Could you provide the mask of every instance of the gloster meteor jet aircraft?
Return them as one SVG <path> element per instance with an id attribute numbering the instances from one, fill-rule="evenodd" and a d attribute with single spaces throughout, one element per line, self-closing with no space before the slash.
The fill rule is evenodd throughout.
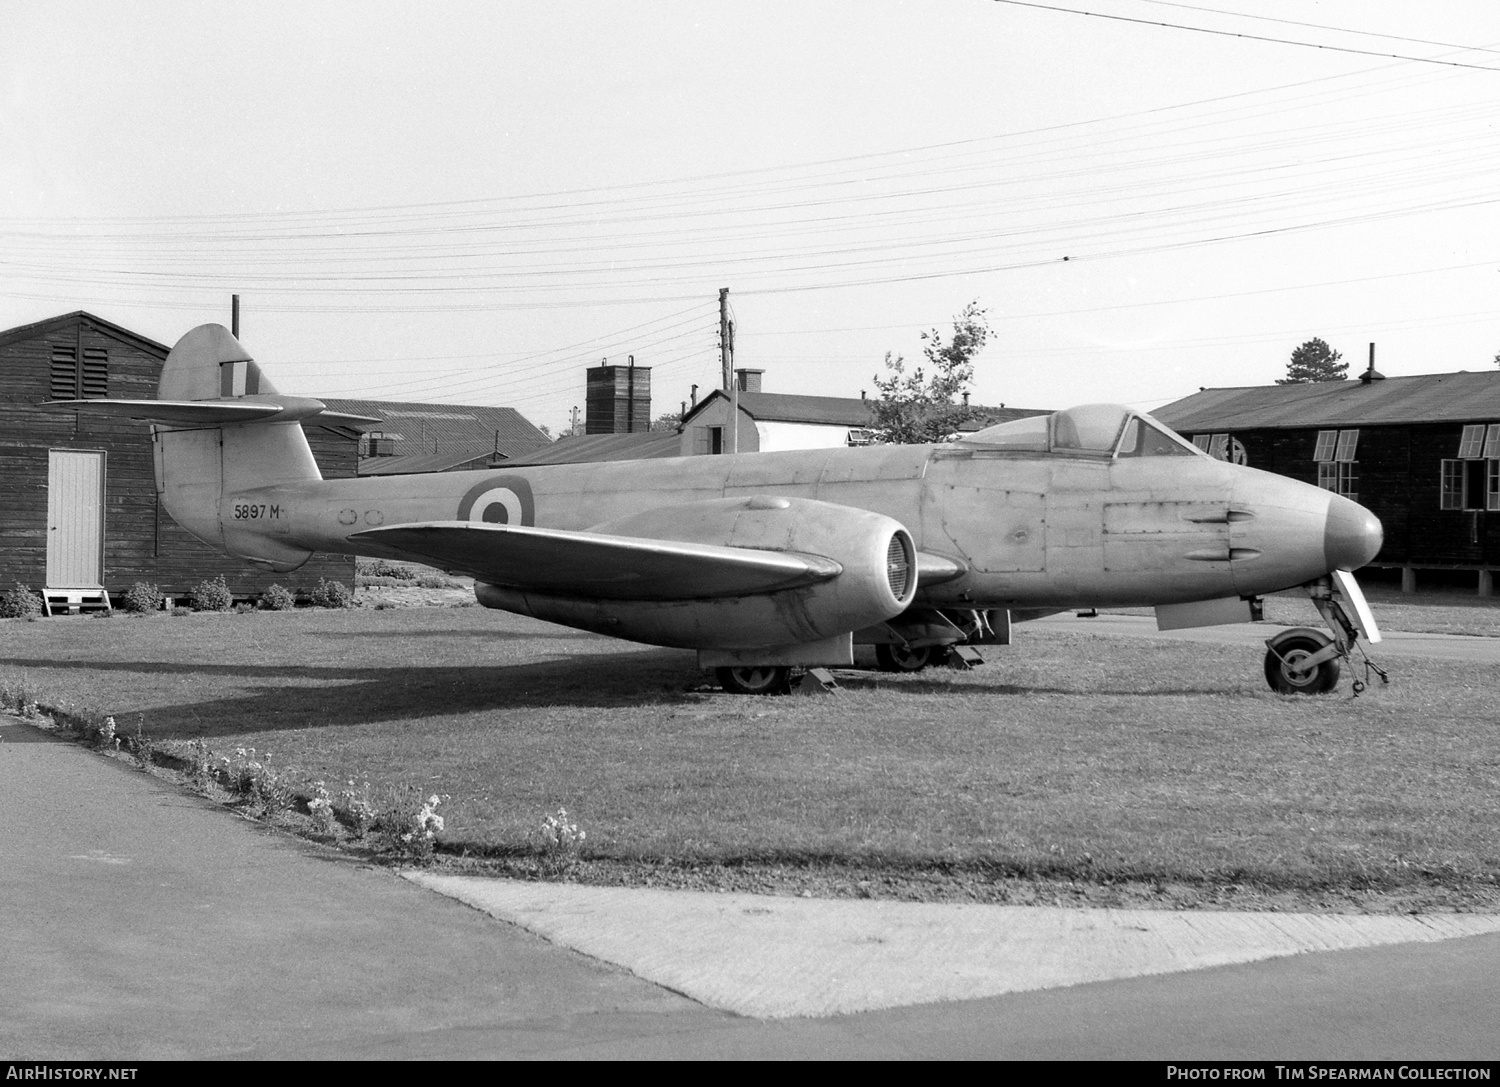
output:
<path id="1" fill-rule="evenodd" d="M 236 339 L 220 325 L 203 325 L 185 334 L 165 361 L 155 400 L 60 401 L 53 407 L 124 415 L 152 422 L 162 502 L 182 527 L 213 547 L 275 571 L 292 571 L 319 550 L 411 560 L 474 578 L 480 604 L 637 642 L 693 649 L 730 692 L 771 693 L 786 690 L 793 668 L 852 665 L 854 643 L 873 644 L 882 667 L 915 670 L 953 647 L 1009 642 L 1011 618 L 1106 606 L 1154 606 L 1163 629 L 1250 621 L 1265 593 L 1300 587 L 1310 594 L 1333 635 L 1303 627 L 1270 638 L 1264 668 L 1272 688 L 1292 694 L 1329 691 L 1359 637 L 1378 642 L 1378 631 L 1351 572 L 1372 560 L 1382 543 L 1381 523 L 1368 510 L 1327 490 L 1211 458 L 1153 419 L 1116 405 L 1089 405 L 1003 424 L 943 445 L 894 445 L 331 480 L 321 479 L 299 421 L 350 422 L 315 399 L 278 395 Z"/>

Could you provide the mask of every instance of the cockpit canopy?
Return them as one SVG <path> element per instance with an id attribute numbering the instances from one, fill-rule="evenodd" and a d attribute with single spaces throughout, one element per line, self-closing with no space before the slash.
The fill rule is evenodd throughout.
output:
<path id="1" fill-rule="evenodd" d="M 1093 457 L 1200 456 L 1206 455 L 1157 421 L 1120 405 L 1092 403 L 1056 412 L 1050 415 L 1027 417 L 987 428 L 961 438 L 960 443 L 998 450 Z"/>

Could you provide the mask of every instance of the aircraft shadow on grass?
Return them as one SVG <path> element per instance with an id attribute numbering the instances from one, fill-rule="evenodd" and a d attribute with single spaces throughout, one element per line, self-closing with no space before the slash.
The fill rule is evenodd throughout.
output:
<path id="1" fill-rule="evenodd" d="M 366 667 L 298 665 L 265 666 L 157 661 L 94 662 L 12 658 L 2 663 L 21 669 L 181 675 L 185 686 L 214 676 L 238 681 L 232 690 L 196 701 L 119 711 L 110 700 L 135 700 L 117 687 L 82 701 L 94 712 L 111 713 L 128 722 L 143 713 L 147 735 L 155 739 L 187 739 L 203 736 L 354 726 L 401 720 L 421 721 L 458 714 L 570 707 L 617 709 L 691 701 L 687 688 L 697 675 L 691 655 L 682 651 L 656 650 L 590 655 L 582 672 L 578 656 L 526 663 L 452 666 Z M 45 690 L 45 680 L 32 681 Z"/>
<path id="2" fill-rule="evenodd" d="M 364 667 L 304 665 L 246 665 L 166 661 L 102 662 L 12 658 L 2 663 L 23 669 L 181 675 L 184 685 L 214 677 L 237 681 L 234 690 L 197 701 L 126 710 L 110 705 L 111 694 L 86 701 L 91 709 L 130 720 L 140 711 L 149 736 L 162 740 L 357 726 L 404 720 L 418 722 L 464 714 L 568 708 L 610 710 L 702 704 L 701 675 L 687 650 L 650 649 L 519 663 L 451 666 Z M 1139 698 L 1224 694 L 1223 684 L 1148 690 L 1113 687 L 1074 688 L 1008 683 L 958 685 L 938 675 L 908 676 L 840 671 L 839 682 L 851 692 L 885 690 L 928 695 L 983 693 L 1006 699 L 1037 695 L 1082 695 Z M 748 705 L 736 697 L 714 695 L 723 701 L 725 717 L 742 717 Z M 782 699 L 767 698 L 754 703 L 784 704 Z"/>

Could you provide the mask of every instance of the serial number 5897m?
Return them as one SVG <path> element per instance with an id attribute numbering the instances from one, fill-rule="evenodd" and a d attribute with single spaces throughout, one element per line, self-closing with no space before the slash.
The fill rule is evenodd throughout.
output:
<path id="1" fill-rule="evenodd" d="M 263 504 L 234 504 L 233 509 L 233 517 L 238 520 L 255 519 L 279 519 L 281 511 L 279 505 L 269 505 Z"/>

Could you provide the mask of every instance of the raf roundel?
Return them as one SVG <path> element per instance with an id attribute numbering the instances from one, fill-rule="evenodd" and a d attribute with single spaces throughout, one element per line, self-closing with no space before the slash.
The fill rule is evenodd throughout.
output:
<path id="1" fill-rule="evenodd" d="M 522 477 L 515 475 L 493 476 L 473 487 L 462 498 L 457 513 L 458 520 L 494 524 L 531 525 L 535 523 L 533 496 L 528 482 Z"/>

